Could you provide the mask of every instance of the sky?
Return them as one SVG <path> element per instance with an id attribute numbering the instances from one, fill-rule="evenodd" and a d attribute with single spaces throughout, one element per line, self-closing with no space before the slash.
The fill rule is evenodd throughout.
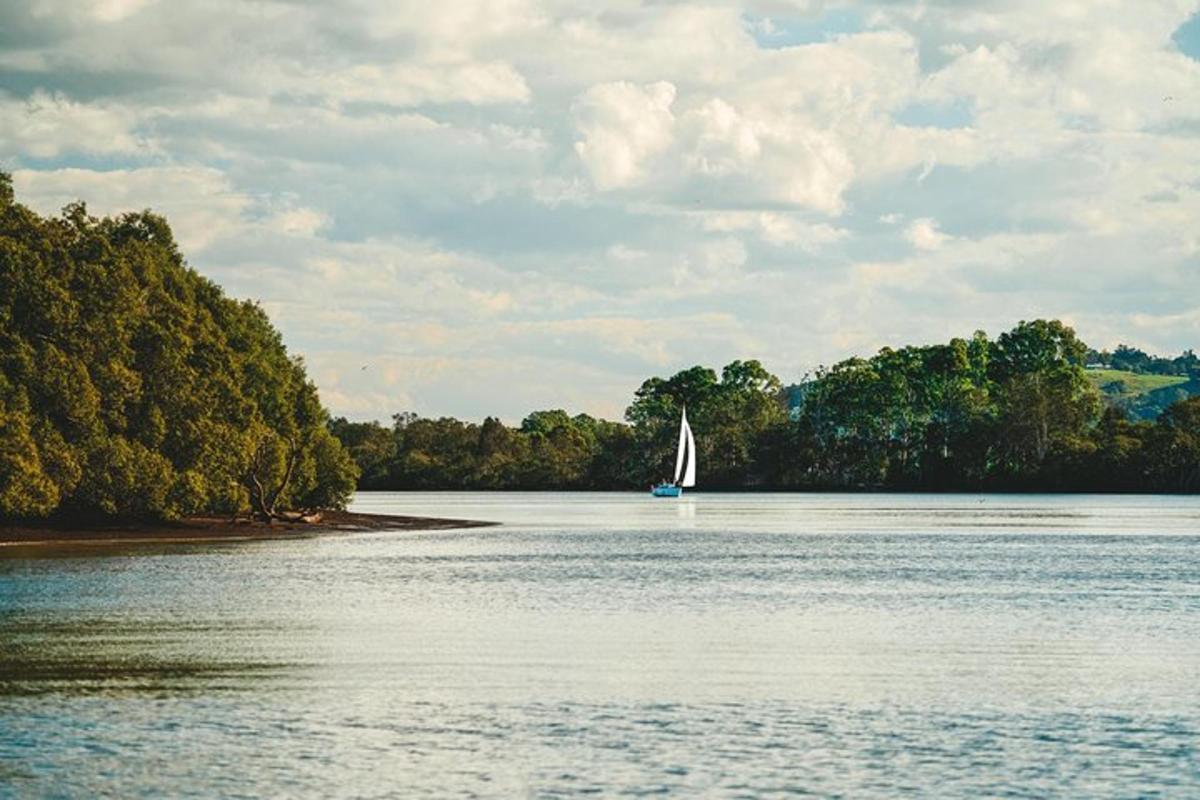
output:
<path id="1" fill-rule="evenodd" d="M 755 357 L 787 383 L 821 365 L 891 346 L 940 342 L 981 329 L 994 336 L 1027 318 L 1061 318 L 1096 348 L 1128 343 L 1168 355 L 1200 343 L 1200 0 L 746 0 L 740 3 L 327 0 L 24 0 L 0 5 L 0 168 L 12 172 L 19 200 L 46 214 L 80 198 L 98 215 L 149 207 L 167 216 L 190 264 L 236 296 L 260 301 L 294 353 L 302 354 L 332 414 L 385 420 L 398 411 L 517 421 L 533 409 L 559 408 L 619 419 L 643 378 Z"/>

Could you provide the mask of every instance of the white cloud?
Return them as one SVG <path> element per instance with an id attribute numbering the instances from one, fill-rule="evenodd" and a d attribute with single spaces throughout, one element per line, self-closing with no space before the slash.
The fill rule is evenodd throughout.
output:
<path id="1" fill-rule="evenodd" d="M 14 186 L 21 201 L 43 213 L 54 214 L 68 203 L 83 199 L 91 214 L 110 215 L 150 208 L 165 215 L 185 252 L 198 252 L 214 242 L 241 229 L 244 224 L 243 216 L 254 204 L 250 197 L 233 189 L 225 175 L 217 169 L 184 167 L 152 167 L 143 169 L 100 171 L 72 168 L 43 171 L 23 169 L 13 172 Z"/>
<path id="2" fill-rule="evenodd" d="M 753 199 L 793 204 L 835 215 L 842 211 L 842 195 L 853 179 L 855 168 L 850 155 L 836 137 L 801 119 L 771 112 L 758 119 L 747 118 L 731 105 L 716 97 L 688 115 L 685 120 L 690 140 L 689 149 L 683 154 L 684 168 Z M 720 180 L 733 177 L 739 181 Z"/>
<path id="3" fill-rule="evenodd" d="M 690 152 L 685 157 L 691 169 L 706 175 L 723 175 L 733 172 L 745 171 L 760 155 L 762 148 L 754 125 L 742 117 L 735 108 L 718 98 L 714 98 L 692 113 L 689 121 L 696 127 L 694 143 Z"/>
<path id="4" fill-rule="evenodd" d="M 267 221 L 268 226 L 272 227 L 286 234 L 291 234 L 303 236 L 313 236 L 330 224 L 328 215 L 309 208 L 289 208 L 274 214 Z"/>
<path id="5" fill-rule="evenodd" d="M 920 218 L 912 222 L 906 230 L 906 237 L 911 244 L 919 250 L 936 250 L 941 248 L 951 237 L 939 230 L 937 221 L 929 218 Z"/>
<path id="6" fill-rule="evenodd" d="M 472 416 L 552 405 L 617 414 L 647 372 L 750 356 L 794 379 L 807 367 L 885 344 L 942 339 L 1043 314 L 1075 319 L 1083 338 L 1110 345 L 1125 337 L 1166 350 L 1194 346 L 1200 281 L 1200 162 L 1195 158 L 1200 64 L 1177 51 L 1170 34 L 1196 10 L 1195 0 L 1144 0 L 1133 14 L 1118 0 L 984 2 L 729 0 L 705 4 L 613 2 L 590 6 L 553 0 L 331 0 L 327 3 L 245 3 L 238 0 L 37 0 L 0 7 L 1 67 L 14 73 L 0 99 L 0 153 L 23 201 L 49 213 L 79 197 L 97 214 L 152 207 L 167 215 L 190 261 L 238 296 L 261 297 L 292 348 L 306 354 L 334 412 L 377 417 L 404 408 Z M 794 45 L 789 22 L 800 20 L 818 42 Z M 847 21 L 860 30 L 818 36 L 822 21 Z"/>
<path id="7" fill-rule="evenodd" d="M 156 0 L 33 0 L 30 4 L 30 13 L 36 17 L 50 17 L 70 15 L 72 11 L 84 10 L 94 19 L 103 23 L 117 22 L 136 13 L 143 8 L 158 1 Z"/>
<path id="8" fill-rule="evenodd" d="M 156 0 L 93 0 L 92 4 L 94 17 L 103 22 L 112 22 L 123 19 L 135 13 Z"/>
<path id="9" fill-rule="evenodd" d="M 825 222 L 812 223 L 804 221 L 794 216 L 773 212 L 717 212 L 702 215 L 702 225 L 705 230 L 718 232 L 755 231 L 766 243 L 776 246 L 796 246 L 805 251 L 813 252 L 845 239 L 851 234 L 847 229 L 835 227 Z"/>
<path id="10" fill-rule="evenodd" d="M 642 86 L 622 81 L 592 86 L 572 103 L 572 111 L 581 138 L 573 146 L 599 189 L 606 190 L 628 186 L 642 180 L 647 160 L 669 148 L 672 141 L 675 119 L 670 108 L 676 97 L 676 89 L 672 84 L 662 81 Z"/>
<path id="11" fill-rule="evenodd" d="M 155 149 L 150 142 L 135 133 L 139 114 L 132 109 L 99 103 L 87 104 L 74 101 L 62 94 L 38 90 L 24 100 L 0 93 L 0 149 L 44 159 L 71 153 L 110 155 L 117 154 L 153 154 Z"/>
<path id="12" fill-rule="evenodd" d="M 329 97 L 339 102 L 370 102 L 412 107 L 428 103 L 464 102 L 478 105 L 501 103 L 524 103 L 529 100 L 530 90 L 523 77 L 509 64 L 502 62 L 467 62 L 461 63 L 439 64 L 360 64 L 316 78 L 313 83 Z"/>

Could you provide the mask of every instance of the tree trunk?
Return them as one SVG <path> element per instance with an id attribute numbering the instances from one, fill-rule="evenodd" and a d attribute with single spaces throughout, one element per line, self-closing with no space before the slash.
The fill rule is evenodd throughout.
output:
<path id="1" fill-rule="evenodd" d="M 261 443 L 256 449 L 247 475 L 248 479 L 247 483 L 249 491 L 253 515 L 258 519 L 269 524 L 283 516 L 277 511 L 278 500 L 291 481 L 298 458 L 299 450 L 294 439 L 289 437 L 286 441 L 288 445 L 287 465 L 283 477 L 275 488 L 269 491 L 263 483 L 263 476 L 267 447 L 266 442 Z"/>

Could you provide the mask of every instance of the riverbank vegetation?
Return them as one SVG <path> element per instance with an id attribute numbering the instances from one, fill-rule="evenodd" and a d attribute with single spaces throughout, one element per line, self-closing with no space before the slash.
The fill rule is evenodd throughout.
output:
<path id="1" fill-rule="evenodd" d="M 390 425 L 333 420 L 331 430 L 348 448 L 361 468 L 363 489 L 637 489 L 668 474 L 681 408 L 685 405 L 697 439 L 700 486 L 710 488 L 743 489 L 1078 491 L 1194 491 L 1200 488 L 1200 399 L 1180 388 L 1200 380 L 1200 366 L 1190 352 L 1174 360 L 1137 357 L 1131 348 L 1117 349 L 1124 361 L 1088 350 L 1071 329 L 1057 321 L 1024 322 L 993 340 L 981 332 L 940 345 L 883 350 L 871 358 L 852 358 L 816 372 L 797 384 L 784 386 L 757 361 L 736 361 L 719 372 L 698 365 L 666 378 L 649 378 L 636 392 L 621 424 L 558 410 L 534 412 L 515 428 L 489 417 L 481 425 L 450 418 L 427 419 L 400 413 Z M 1137 418 L 1132 401 L 1165 389 L 1182 391 L 1153 421 Z M 1134 377 L 1115 387 L 1112 368 Z"/>
<path id="2" fill-rule="evenodd" d="M 300 360 L 289 356 L 279 335 L 257 304 L 235 301 L 185 264 L 165 219 L 147 211 L 98 220 L 80 203 L 67 206 L 60 217 L 44 218 L 14 201 L 10 178 L 0 172 L 0 518 L 133 518 L 170 519 L 201 514 L 251 514 L 262 520 L 294 518 L 314 509 L 342 507 L 354 488 L 358 471 L 346 450 L 327 428 L 328 417 Z"/>
<path id="3" fill-rule="evenodd" d="M 473 422 L 398 413 L 389 425 L 328 418 L 300 359 L 291 357 L 261 307 L 232 299 L 185 264 L 166 221 L 148 211 L 98 219 L 81 204 L 70 204 L 59 217 L 44 218 L 15 201 L 9 177 L 0 172 L 0 520 L 177 519 L 204 515 L 251 516 L 263 521 L 303 519 L 313 510 L 342 508 L 357 484 L 362 489 L 615 489 L 643 487 L 669 474 L 680 413 L 685 406 L 697 436 L 700 485 L 709 488 L 809 489 L 1194 491 L 1200 487 L 1200 398 L 1200 363 L 1191 351 L 1167 360 L 1124 346 L 1111 353 L 1088 350 L 1071 329 L 1054 320 L 1023 323 L 993 340 L 981 332 L 941 345 L 884 349 L 871 358 L 850 358 L 787 386 L 756 361 L 734 361 L 718 371 L 701 365 L 643 382 L 620 423 L 554 409 L 532 412 L 515 428 L 494 418 Z"/>

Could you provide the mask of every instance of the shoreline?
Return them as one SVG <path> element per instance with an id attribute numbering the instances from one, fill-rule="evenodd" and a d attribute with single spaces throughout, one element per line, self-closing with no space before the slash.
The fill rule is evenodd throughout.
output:
<path id="1" fill-rule="evenodd" d="M 500 523 L 487 521 L 329 511 L 317 522 L 277 522 L 272 524 L 216 517 L 197 517 L 171 522 L 119 522 L 108 525 L 75 525 L 68 523 L 25 524 L 0 527 L 0 553 L 5 548 L 73 545 L 186 544 L 302 539 L 343 534 L 373 532 L 398 532 L 490 527 Z"/>

